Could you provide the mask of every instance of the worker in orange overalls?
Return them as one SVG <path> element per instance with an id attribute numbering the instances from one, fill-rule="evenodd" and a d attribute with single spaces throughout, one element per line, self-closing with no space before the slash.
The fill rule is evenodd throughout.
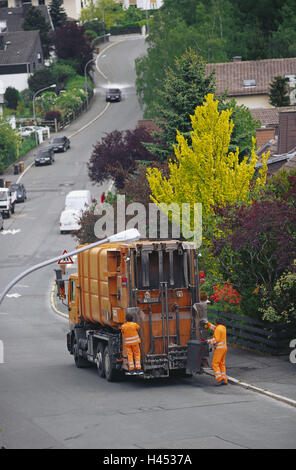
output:
<path id="1" fill-rule="evenodd" d="M 133 316 L 130 314 L 126 314 L 126 321 L 121 327 L 123 338 L 123 342 L 127 352 L 128 360 L 128 365 L 129 369 L 126 375 L 143 375 L 143 371 L 141 369 L 141 354 L 139 345 L 140 341 L 140 338 L 138 334 L 140 327 L 137 323 L 133 322 Z M 135 360 L 135 366 L 134 363 L 134 358 Z"/>
<path id="2" fill-rule="evenodd" d="M 218 318 L 215 325 L 209 322 L 205 326 L 214 332 L 212 339 L 207 341 L 209 345 L 213 345 L 214 351 L 212 362 L 212 368 L 214 372 L 217 385 L 227 385 L 228 381 L 226 374 L 226 369 L 225 362 L 227 351 L 226 332 L 226 328 L 223 324 L 223 319 Z"/>

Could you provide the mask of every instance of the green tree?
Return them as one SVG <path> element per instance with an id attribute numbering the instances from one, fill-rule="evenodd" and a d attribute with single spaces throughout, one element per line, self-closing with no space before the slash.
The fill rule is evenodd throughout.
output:
<path id="1" fill-rule="evenodd" d="M 287 106 L 290 104 L 289 93 L 289 84 L 288 86 L 289 79 L 284 77 L 279 76 L 275 76 L 270 86 L 269 95 L 269 101 L 271 105 L 276 107 Z"/>
<path id="2" fill-rule="evenodd" d="M 121 23 L 121 22 L 125 15 L 124 11 L 119 3 L 116 3 L 115 0 L 100 0 L 96 3 L 91 2 L 88 7 L 82 9 L 80 19 L 82 23 L 84 23 L 91 20 L 98 19 L 105 24 L 106 28 L 108 29 L 115 24 Z"/>
<path id="3" fill-rule="evenodd" d="M 12 109 L 16 110 L 17 108 L 18 103 L 21 97 L 19 91 L 13 87 L 7 87 L 5 91 L 4 98 L 7 104 L 8 109 Z"/>
<path id="4" fill-rule="evenodd" d="M 36 70 L 35 73 L 30 76 L 28 80 L 28 84 L 31 91 L 34 93 L 39 90 L 55 83 L 55 77 L 53 73 L 52 68 L 48 67 L 43 67 L 41 68 Z"/>
<path id="5" fill-rule="evenodd" d="M 213 213 L 213 206 L 223 206 L 247 200 L 250 194 L 250 184 L 255 174 L 255 168 L 258 158 L 253 147 L 251 155 L 246 157 L 240 162 L 238 148 L 235 153 L 229 151 L 231 135 L 234 124 L 231 118 L 231 110 L 219 112 L 218 107 L 218 102 L 214 100 L 214 94 L 209 94 L 202 106 L 197 106 L 191 120 L 192 124 L 191 141 L 191 146 L 181 133 L 177 132 L 177 144 L 174 148 L 176 160 L 169 163 L 170 174 L 168 178 L 164 177 L 158 169 L 148 169 L 147 176 L 152 194 L 151 199 L 157 204 L 163 203 L 167 204 L 187 202 L 191 204 L 202 203 L 204 216 L 206 216 Z M 266 161 L 268 156 L 262 155 L 263 167 L 256 181 L 256 187 L 260 187 L 265 185 L 267 169 Z"/>
<path id="6" fill-rule="evenodd" d="M 154 108 L 160 130 L 156 137 L 164 145 L 158 144 L 150 144 L 150 149 L 161 160 L 163 160 L 173 153 L 173 145 L 176 139 L 176 133 L 177 129 L 182 134 L 188 135 L 192 128 L 190 119 L 190 115 L 194 114 L 195 108 L 203 103 L 205 95 L 214 92 L 215 86 L 214 71 L 207 77 L 205 67 L 205 62 L 193 49 L 189 49 L 179 58 L 175 59 L 174 68 L 168 67 L 165 73 L 165 77 L 163 81 L 162 87 L 158 89 L 155 98 Z"/>
<path id="7" fill-rule="evenodd" d="M 52 0 L 52 1 L 49 6 L 50 12 L 50 13 L 54 27 L 57 28 L 61 27 L 62 25 L 66 23 L 67 19 L 67 15 L 64 9 L 61 5 L 61 1 L 59 0 Z"/>
<path id="8" fill-rule="evenodd" d="M 44 56 L 48 58 L 51 45 L 50 30 L 51 29 L 49 24 L 44 17 L 39 9 L 33 6 L 28 10 L 25 16 L 23 26 L 23 30 L 39 30 L 41 42 L 43 50 Z"/>
<path id="9" fill-rule="evenodd" d="M 12 128 L 10 124 L 4 121 L 0 121 L 0 125 L 0 174 L 2 174 L 5 168 L 14 161 L 17 157 L 19 148 L 21 144 L 21 136 L 17 134 Z"/>
<path id="10" fill-rule="evenodd" d="M 252 143 L 252 139 L 256 137 L 256 129 L 261 127 L 261 122 L 254 119 L 249 109 L 244 105 L 237 105 L 235 99 L 230 100 L 221 98 L 219 101 L 219 109 L 220 111 L 228 109 L 232 111 L 232 119 L 234 123 L 234 127 L 231 136 L 231 140 L 229 146 L 229 151 L 235 152 L 237 147 L 239 148 L 239 153 L 240 159 L 250 154 L 253 146 Z"/>
<path id="11" fill-rule="evenodd" d="M 274 57 L 296 57 L 296 4 L 294 0 L 289 0 L 283 6 L 279 12 L 281 23 L 276 31 L 273 32 L 271 42 L 271 46 L 270 50 L 272 51 Z"/>

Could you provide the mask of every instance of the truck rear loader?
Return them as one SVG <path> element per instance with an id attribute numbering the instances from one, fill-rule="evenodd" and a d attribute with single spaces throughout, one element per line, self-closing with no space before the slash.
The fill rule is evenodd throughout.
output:
<path id="1" fill-rule="evenodd" d="M 207 330 L 202 326 L 207 322 L 205 304 L 200 302 L 197 254 L 194 243 L 171 241 L 140 241 L 129 243 L 110 243 L 102 245 L 77 254 L 78 272 L 70 276 L 68 287 L 69 329 L 67 335 L 67 343 L 68 351 L 73 354 L 75 363 L 78 368 L 96 365 L 100 377 L 105 377 L 109 381 L 114 381 L 123 372 L 128 370 L 127 355 L 122 339 L 120 327 L 125 322 L 126 314 L 131 313 L 134 319 L 140 326 L 140 343 L 143 378 L 168 377 L 173 371 L 183 373 L 202 372 L 202 366 L 207 365 L 208 347 L 204 340 L 207 336 Z M 65 298 L 65 284 L 61 273 L 57 273 L 58 296 Z"/>

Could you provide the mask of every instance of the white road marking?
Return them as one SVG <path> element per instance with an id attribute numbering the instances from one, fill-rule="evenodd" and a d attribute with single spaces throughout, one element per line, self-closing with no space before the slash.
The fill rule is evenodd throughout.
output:
<path id="1" fill-rule="evenodd" d="M 6 297 L 11 298 L 16 298 L 21 297 L 21 294 L 15 293 L 11 294 L 6 294 Z"/>
<path id="2" fill-rule="evenodd" d="M 4 230 L 1 232 L 0 233 L 3 235 L 11 234 L 14 235 L 22 231 L 19 229 L 13 229 L 11 230 Z"/>

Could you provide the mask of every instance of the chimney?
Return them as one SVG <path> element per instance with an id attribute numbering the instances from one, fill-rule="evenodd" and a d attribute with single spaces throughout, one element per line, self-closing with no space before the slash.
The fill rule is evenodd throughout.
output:
<path id="1" fill-rule="evenodd" d="M 296 147 L 296 111 L 288 111 L 286 112 L 279 112 L 279 130 L 278 149 L 278 153 L 281 154 L 287 153 Z"/>
<path id="2" fill-rule="evenodd" d="M 27 3 L 23 3 L 22 8 L 23 9 L 22 12 L 22 16 L 25 17 L 27 13 L 30 9 L 32 7 L 32 3 L 30 2 L 25 2 Z"/>
<path id="3" fill-rule="evenodd" d="M 1 52 L 3 50 L 5 50 L 5 42 L 4 35 L 1 34 L 0 37 L 0 48 Z"/>
<path id="4" fill-rule="evenodd" d="M 242 60 L 242 56 L 235 56 L 232 58 L 233 62 L 241 62 Z"/>

